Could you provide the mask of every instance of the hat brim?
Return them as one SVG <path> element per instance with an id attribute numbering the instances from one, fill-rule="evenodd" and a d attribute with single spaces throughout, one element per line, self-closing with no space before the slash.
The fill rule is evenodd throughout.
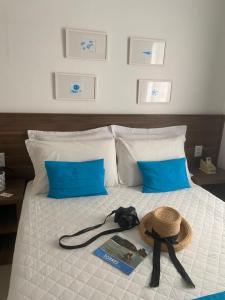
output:
<path id="1" fill-rule="evenodd" d="M 192 230 L 190 226 L 187 221 L 183 218 L 182 219 L 180 227 L 180 231 L 178 235 L 177 241 L 178 243 L 173 245 L 176 252 L 181 250 L 185 248 L 191 241 L 192 237 Z M 154 239 L 145 234 L 146 229 L 147 230 L 151 232 L 152 228 L 153 214 L 154 213 L 150 212 L 143 217 L 139 225 L 139 228 L 140 234 L 145 243 L 151 246 L 152 248 L 154 245 Z M 168 249 L 165 243 L 161 243 L 161 251 L 168 252 Z"/>

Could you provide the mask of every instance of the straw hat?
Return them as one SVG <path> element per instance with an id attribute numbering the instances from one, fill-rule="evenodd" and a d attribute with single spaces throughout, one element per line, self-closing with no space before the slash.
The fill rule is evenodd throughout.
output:
<path id="1" fill-rule="evenodd" d="M 152 237 L 145 234 L 146 230 L 152 233 L 152 229 L 159 234 L 161 238 L 174 236 L 178 235 L 177 240 L 177 244 L 173 245 L 175 251 L 179 251 L 186 247 L 191 241 L 192 235 L 192 231 L 190 226 L 186 220 L 181 216 L 179 212 L 174 209 L 170 207 L 160 207 L 145 215 L 142 219 L 139 226 L 139 230 L 142 238 L 146 243 L 153 247 L 154 245 L 154 240 Z M 161 251 L 168 251 L 166 244 L 162 243 L 161 247 Z"/>

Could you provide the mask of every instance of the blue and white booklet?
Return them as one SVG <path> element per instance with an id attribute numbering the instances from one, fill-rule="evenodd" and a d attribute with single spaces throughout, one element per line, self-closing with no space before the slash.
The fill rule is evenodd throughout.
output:
<path id="1" fill-rule="evenodd" d="M 128 240 L 122 235 L 115 235 L 107 241 L 101 246 L 95 250 L 93 254 L 99 257 L 116 268 L 128 275 L 132 273 L 132 272 L 144 259 L 148 254 L 147 250 L 141 245 L 134 245 L 134 243 Z"/>

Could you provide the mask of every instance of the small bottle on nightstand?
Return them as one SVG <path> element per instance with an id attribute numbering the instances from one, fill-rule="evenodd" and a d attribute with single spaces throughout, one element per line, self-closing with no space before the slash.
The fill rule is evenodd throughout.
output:
<path id="1" fill-rule="evenodd" d="M 0 170 L 0 192 L 4 190 L 5 188 L 5 172 Z"/>

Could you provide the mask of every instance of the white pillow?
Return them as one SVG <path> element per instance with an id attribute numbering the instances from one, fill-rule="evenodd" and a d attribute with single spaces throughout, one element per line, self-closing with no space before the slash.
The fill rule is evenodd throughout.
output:
<path id="1" fill-rule="evenodd" d="M 134 128 L 122 126 L 115 125 L 111 125 L 111 129 L 114 136 L 117 137 L 123 137 L 138 138 L 138 136 L 142 136 L 146 138 L 155 138 L 153 139 L 160 138 L 168 138 L 177 136 L 186 135 L 187 126 L 185 125 L 167 127 L 159 128 Z"/>
<path id="2" fill-rule="evenodd" d="M 104 159 L 105 175 L 105 186 L 113 186 L 118 184 L 117 170 L 116 162 L 115 139 L 84 140 L 80 141 L 65 141 L 61 142 L 57 141 L 39 141 L 31 140 L 27 139 L 25 142 L 27 149 L 33 164 L 35 173 L 35 177 L 33 183 L 32 192 L 33 194 L 46 193 L 48 192 L 48 180 L 47 175 L 44 164 L 45 160 L 62 161 L 82 161 L 100 159 Z"/>
<path id="3" fill-rule="evenodd" d="M 64 131 L 49 131 L 29 130 L 27 131 L 29 139 L 39 140 L 42 141 L 52 141 L 69 140 L 73 140 L 76 138 L 82 139 L 86 138 L 90 139 L 103 138 L 109 138 L 113 137 L 112 131 L 110 126 L 104 126 L 106 127 L 101 127 L 88 130 L 80 131 L 62 132 Z"/>
<path id="4" fill-rule="evenodd" d="M 157 161 L 185 157 L 184 144 L 185 140 L 185 136 L 184 135 L 165 139 L 134 139 L 118 138 L 116 141 L 116 146 L 118 162 L 118 174 L 120 183 L 124 184 L 128 186 L 136 186 L 142 184 L 142 178 L 139 170 L 137 165 L 137 161 Z"/>

